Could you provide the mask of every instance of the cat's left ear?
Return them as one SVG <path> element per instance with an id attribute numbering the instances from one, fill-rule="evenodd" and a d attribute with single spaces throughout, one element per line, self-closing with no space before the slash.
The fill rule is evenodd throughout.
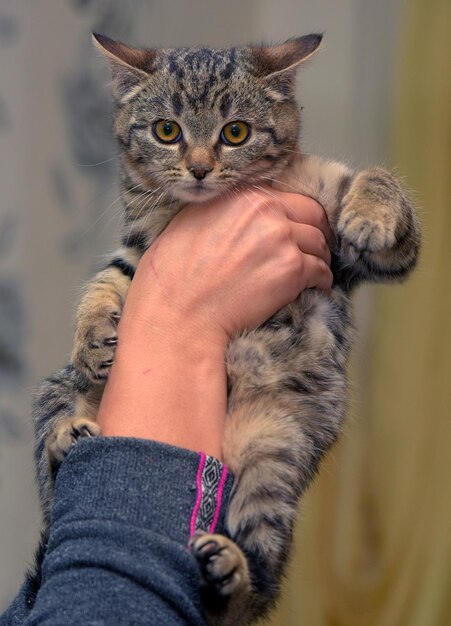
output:
<path id="1" fill-rule="evenodd" d="M 310 34 L 297 38 L 291 39 L 281 44 L 269 46 L 252 46 L 251 51 L 253 64 L 255 68 L 257 76 L 273 84 L 280 84 L 284 92 L 293 85 L 296 72 L 299 66 L 313 55 L 318 49 L 322 41 L 323 34 Z"/>
<path id="2" fill-rule="evenodd" d="M 102 35 L 95 33 L 92 35 L 94 45 L 104 56 L 108 60 L 112 74 L 114 95 L 120 100 L 134 87 L 144 80 L 154 71 L 156 58 L 158 54 L 158 50 L 133 48 Z"/>

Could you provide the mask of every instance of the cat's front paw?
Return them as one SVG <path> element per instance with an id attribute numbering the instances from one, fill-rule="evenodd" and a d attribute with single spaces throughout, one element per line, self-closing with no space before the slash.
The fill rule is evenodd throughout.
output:
<path id="1" fill-rule="evenodd" d="M 238 591 L 250 589 L 250 577 L 246 559 L 241 550 L 231 539 L 219 534 L 211 534 L 198 531 L 190 541 L 189 546 L 199 565 L 202 576 L 207 586 L 218 596 L 227 597 Z"/>
<path id="2" fill-rule="evenodd" d="M 337 231 L 343 253 L 352 260 L 356 259 L 363 253 L 376 253 L 391 250 L 396 242 L 396 231 L 402 210 L 401 204 L 402 198 L 398 181 L 388 172 L 380 168 L 360 172 L 354 179 L 348 192 L 343 199 L 343 207 L 340 214 L 337 226 Z"/>
<path id="3" fill-rule="evenodd" d="M 78 320 L 72 357 L 72 364 L 87 377 L 90 381 L 97 384 L 102 383 L 107 379 L 114 358 L 114 354 L 117 343 L 117 327 L 120 317 L 120 311 L 114 307 L 96 311 Z"/>
<path id="4" fill-rule="evenodd" d="M 58 422 L 49 436 L 46 443 L 48 459 L 52 468 L 58 467 L 67 455 L 72 447 L 80 437 L 92 437 L 100 435 L 100 427 L 93 421 L 84 417 L 73 417 L 64 419 Z"/>

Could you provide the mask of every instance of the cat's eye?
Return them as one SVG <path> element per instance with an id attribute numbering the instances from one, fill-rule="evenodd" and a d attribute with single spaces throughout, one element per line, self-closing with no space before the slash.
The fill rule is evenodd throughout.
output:
<path id="1" fill-rule="evenodd" d="M 228 145 L 237 146 L 243 144 L 247 140 L 250 135 L 250 128 L 248 124 L 244 122 L 239 121 L 235 121 L 229 123 L 225 125 L 221 132 L 221 140 Z"/>
<path id="2" fill-rule="evenodd" d="M 176 122 L 167 120 L 159 120 L 153 124 L 152 128 L 155 138 L 161 142 L 166 143 L 176 143 L 181 139 L 182 135 L 181 128 Z"/>

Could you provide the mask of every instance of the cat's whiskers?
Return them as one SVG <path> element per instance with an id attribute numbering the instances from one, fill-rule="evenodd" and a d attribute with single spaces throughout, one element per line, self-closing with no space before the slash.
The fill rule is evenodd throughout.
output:
<path id="1" fill-rule="evenodd" d="M 113 181 L 104 188 L 98 193 L 84 206 L 85 210 L 90 211 L 93 205 L 97 203 L 97 202 L 105 193 L 105 189 L 109 190 L 113 187 L 117 187 L 117 181 Z M 105 211 L 104 209 L 99 217 L 98 215 L 93 224 L 92 224 L 81 234 L 84 235 L 89 232 L 91 228 L 97 224 L 99 220 L 103 217 Z"/>
<path id="2" fill-rule="evenodd" d="M 140 215 L 139 219 L 142 219 L 144 223 L 148 218 L 155 208 L 159 203 L 166 192 L 166 188 L 161 192 L 158 197 L 153 203 L 149 209 L 149 205 L 152 200 L 154 195 L 163 187 L 161 186 L 152 193 L 151 197 L 146 199 L 143 205 L 140 210 Z"/>
<path id="3" fill-rule="evenodd" d="M 281 204 L 287 208 L 290 213 L 292 212 L 292 207 L 281 198 L 280 195 L 277 195 L 273 193 L 266 188 L 254 184 L 251 186 L 262 192 L 278 201 Z"/>
<path id="4" fill-rule="evenodd" d="M 294 187 L 294 186 L 282 181 L 276 179 L 272 177 L 264 176 L 262 176 L 262 179 L 270 181 L 280 185 L 282 185 L 292 190 L 296 193 L 299 193 L 299 188 Z"/>
<path id="5" fill-rule="evenodd" d="M 132 199 L 124 208 L 124 213 L 126 214 L 131 206 L 134 205 L 130 212 L 134 210 L 138 213 L 133 215 L 129 218 L 131 220 L 130 229 L 131 229 L 140 216 L 143 203 L 146 201 L 148 196 L 153 194 L 154 192 L 150 190 L 145 191 L 140 193 L 137 197 Z"/>
<path id="6" fill-rule="evenodd" d="M 279 218 L 280 214 L 274 207 L 270 201 L 269 200 L 265 202 L 266 205 L 273 214 L 278 216 Z M 286 228 L 286 234 L 289 239 L 290 237 L 290 231 L 288 225 Z M 254 194 L 257 195 L 253 190 L 249 190 Z M 263 189 L 260 190 L 264 191 Z"/>
<path id="7" fill-rule="evenodd" d="M 119 218 L 124 218 L 127 213 L 127 211 L 132 204 L 138 201 L 150 192 L 146 190 L 142 192 L 138 192 L 137 196 L 133 197 L 130 201 L 123 205 L 121 212 L 116 216 Z M 138 184 L 132 188 L 127 190 L 121 195 L 121 199 L 124 200 L 126 195 L 131 192 L 133 193 L 137 193 L 132 191 L 141 185 Z M 112 218 L 106 222 L 108 226 Z M 113 212 L 113 218 L 117 215 Z"/>
<path id="8" fill-rule="evenodd" d="M 138 214 L 133 218 L 132 222 L 129 226 L 128 234 L 126 240 L 125 245 L 128 246 L 129 240 L 134 227 L 144 213 L 147 205 L 152 199 L 155 194 L 161 189 L 161 186 L 153 190 L 149 190 L 141 194 L 135 201 L 136 202 L 140 201 L 140 204 L 138 208 Z M 137 232 L 141 233 L 142 229 Z"/>
<path id="9" fill-rule="evenodd" d="M 163 189 L 163 190 L 155 201 L 150 208 L 150 209 L 147 210 L 146 215 L 146 219 L 155 209 L 162 201 L 165 195 L 168 191 L 167 189 Z"/>
<path id="10" fill-rule="evenodd" d="M 315 198 L 307 193 L 308 192 L 300 192 L 299 187 L 295 187 L 285 182 L 277 180 L 277 179 L 271 177 L 267 177 L 263 176 L 262 179 L 267 180 L 274 183 L 288 187 L 290 189 L 295 193 L 309 197 L 318 202 L 317 198 Z"/>
<path id="11" fill-rule="evenodd" d="M 167 168 L 153 169 L 149 172 L 149 175 L 155 174 L 159 174 L 163 172 L 166 173 L 172 172 L 176 172 L 180 173 L 183 169 L 179 167 L 165 167 Z"/>
<path id="12" fill-rule="evenodd" d="M 173 188 L 169 188 L 168 191 L 171 195 L 169 202 L 170 205 L 177 202 L 178 200 L 174 194 L 174 193 L 172 189 Z"/>
<path id="13" fill-rule="evenodd" d="M 226 186 L 225 192 L 228 198 L 230 198 L 231 200 L 235 199 L 233 198 L 238 195 L 235 189 L 233 188 L 227 188 Z"/>
<path id="14" fill-rule="evenodd" d="M 129 190 L 121 193 L 104 209 L 94 222 L 81 234 L 85 235 L 93 228 L 116 203 L 123 199 L 126 194 Z M 125 211 L 123 208 L 119 213 L 117 217 L 122 217 Z M 137 185 L 131 189 L 134 189 L 140 185 Z"/>
<path id="15" fill-rule="evenodd" d="M 287 152 L 295 154 L 299 156 L 310 156 L 308 155 L 314 154 L 313 153 L 298 149 L 295 150 L 287 148 L 281 147 L 277 148 L 282 152 Z"/>
<path id="16" fill-rule="evenodd" d="M 112 161 L 120 157 L 121 153 L 118 154 L 105 160 L 104 160 L 97 163 L 89 164 L 85 164 L 77 163 L 76 165 L 79 167 L 95 167 Z"/>
<path id="17" fill-rule="evenodd" d="M 249 198 L 248 192 L 255 196 L 256 197 L 261 198 L 261 194 L 258 194 L 250 188 L 246 190 L 243 189 L 241 192 L 245 197 L 249 199 L 250 202 L 252 202 L 252 198 Z M 269 200 L 264 199 L 263 197 L 263 202 L 274 215 L 278 215 L 278 214 L 274 208 L 270 203 Z M 259 210 L 261 214 L 263 214 L 261 210 Z"/>
<path id="18" fill-rule="evenodd" d="M 165 195 L 169 191 L 166 189 L 164 189 L 150 208 L 151 209 L 147 209 L 147 205 L 149 201 L 148 199 L 144 207 L 145 212 L 137 234 L 140 235 L 143 233 L 149 219 L 155 209 L 162 201 Z"/>
<path id="19" fill-rule="evenodd" d="M 273 194 L 266 189 L 257 185 L 253 185 L 253 187 L 266 194 L 274 198 L 288 209 L 289 213 L 291 213 L 292 209 L 287 203 L 280 198 L 280 196 L 275 196 L 277 195 Z M 275 215 L 276 214 L 277 214 L 276 210 L 273 207 L 269 202 L 268 205 Z M 291 234 L 288 226 L 287 225 L 286 233 L 288 238 L 290 238 Z"/>
<path id="20" fill-rule="evenodd" d="M 125 211 L 127 211 L 132 205 L 136 204 L 136 208 L 140 210 L 140 209 L 142 205 L 142 200 L 143 198 L 147 199 L 147 197 L 149 194 L 153 195 L 158 192 L 161 187 L 162 186 L 160 186 L 155 189 L 149 189 L 139 193 L 137 197 L 131 199 L 131 200 L 125 207 Z"/>

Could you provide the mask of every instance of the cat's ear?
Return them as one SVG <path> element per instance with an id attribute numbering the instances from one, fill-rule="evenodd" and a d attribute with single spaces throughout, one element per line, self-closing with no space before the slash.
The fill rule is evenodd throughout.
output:
<path id="1" fill-rule="evenodd" d="M 282 98 L 291 96 L 294 88 L 294 82 L 296 71 L 300 65 L 312 56 L 316 52 L 320 45 L 322 40 L 322 34 L 310 34 L 297 38 L 291 39 L 283 43 L 270 46 L 256 46 L 251 48 L 253 64 L 257 75 L 274 88 L 281 93 Z"/>
<path id="2" fill-rule="evenodd" d="M 265 77 L 274 76 L 281 73 L 294 70 L 302 63 L 312 56 L 320 46 L 322 39 L 322 34 L 310 34 L 297 38 L 291 39 L 283 43 L 270 46 L 256 46 L 251 48 L 253 54 L 255 66 L 260 76 Z"/>
<path id="3" fill-rule="evenodd" d="M 95 33 L 92 36 L 94 45 L 104 56 L 108 60 L 112 74 L 113 82 L 114 95 L 120 100 L 134 87 L 151 74 L 154 70 L 155 62 L 158 52 L 155 50 L 132 48 L 120 42 L 115 41 L 105 36 Z"/>

